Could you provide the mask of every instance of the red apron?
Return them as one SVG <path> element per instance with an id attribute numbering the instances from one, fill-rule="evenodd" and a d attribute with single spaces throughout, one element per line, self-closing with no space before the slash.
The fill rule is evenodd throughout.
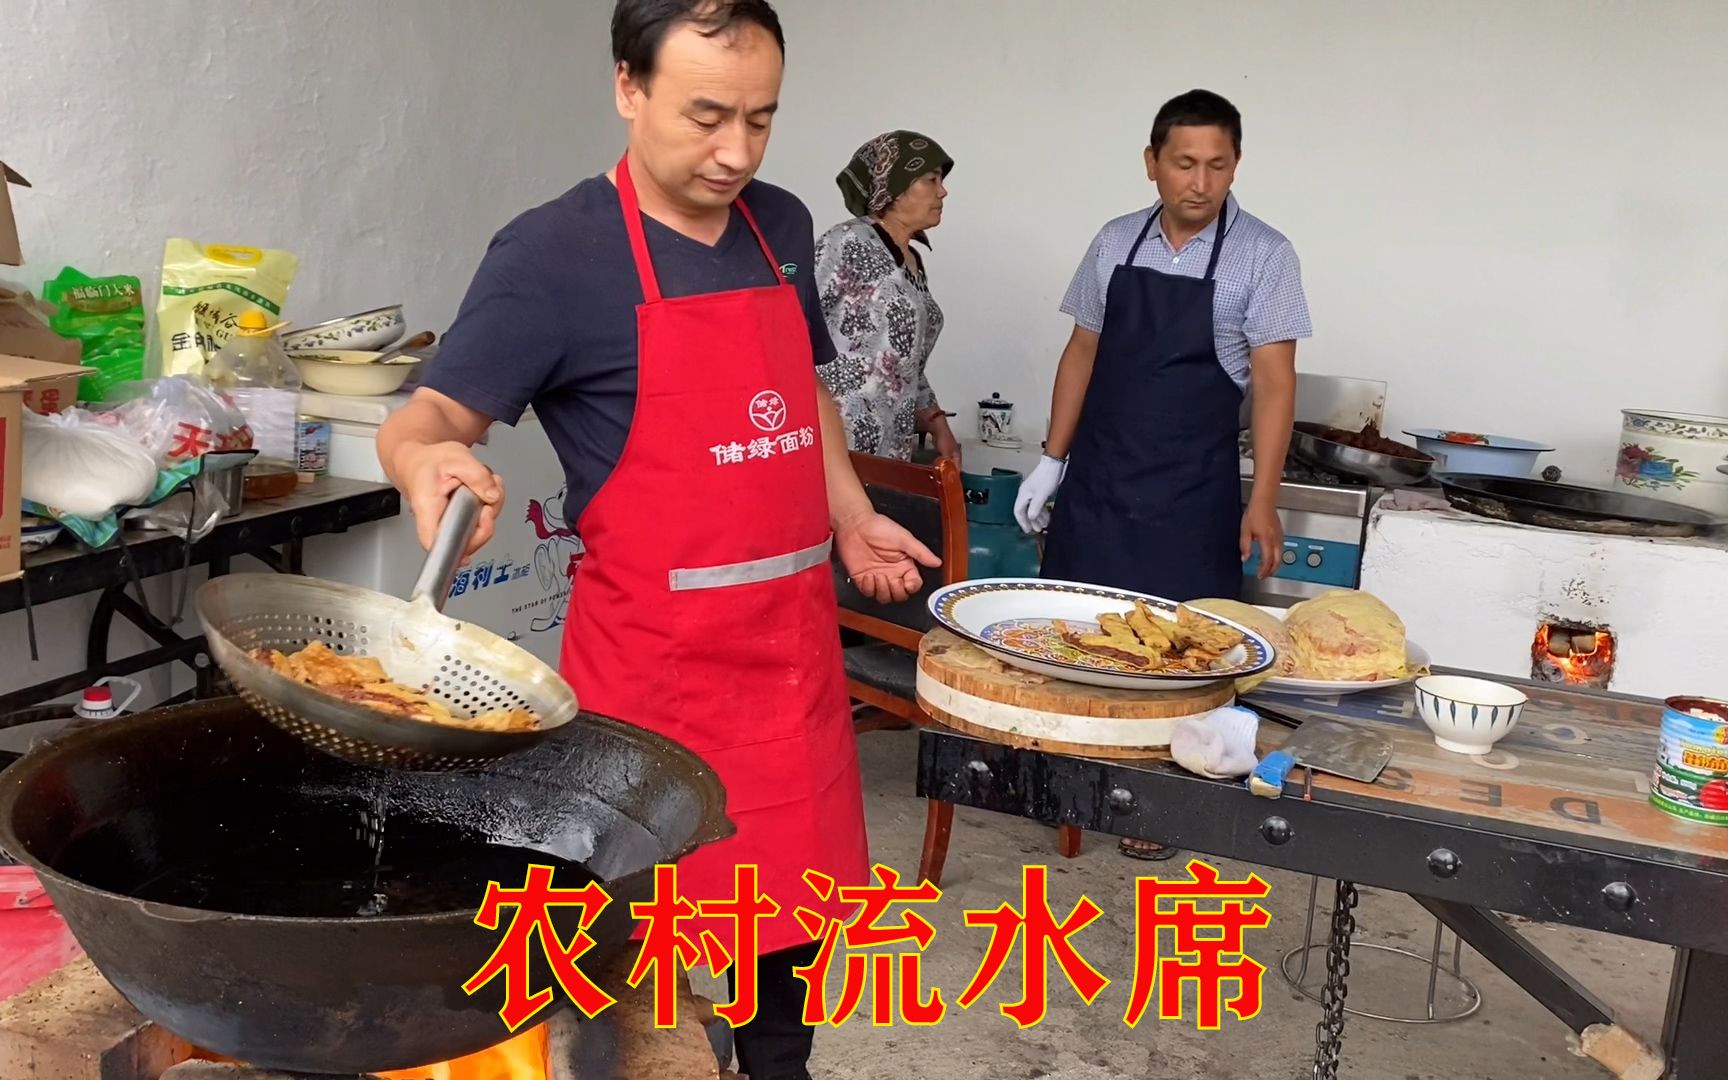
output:
<path id="1" fill-rule="evenodd" d="M 620 462 L 577 522 L 585 553 L 574 580 L 560 667 L 585 709 L 644 727 L 694 750 L 715 769 L 724 784 L 736 836 L 699 850 L 679 864 L 680 894 L 694 902 L 732 898 L 734 865 L 758 866 L 762 889 L 781 909 L 761 927 L 760 952 L 777 951 L 813 940 L 792 915 L 797 906 L 842 918 L 851 905 L 821 901 L 802 880 L 806 870 L 820 871 L 844 886 L 867 884 L 868 855 L 859 770 L 840 653 L 815 367 L 803 308 L 744 202 L 737 203 L 775 275 L 778 285 L 664 300 L 653 271 L 627 157 L 617 164 L 617 187 L 645 302 L 637 309 L 638 385 L 634 417 Z M 731 950 L 732 928 L 723 921 L 689 923 L 693 935 L 708 928 Z"/>

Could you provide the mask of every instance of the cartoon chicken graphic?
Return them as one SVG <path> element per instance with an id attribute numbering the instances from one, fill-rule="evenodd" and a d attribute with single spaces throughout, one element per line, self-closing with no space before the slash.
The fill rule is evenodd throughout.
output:
<path id="1" fill-rule="evenodd" d="M 564 504 L 566 489 L 560 488 L 557 494 L 546 500 L 529 500 L 526 519 L 533 527 L 539 542 L 533 559 L 536 576 L 551 602 L 545 613 L 534 618 L 530 625 L 533 632 L 543 632 L 561 626 L 565 622 L 572 584 L 584 550 L 572 525 L 565 520 Z"/>

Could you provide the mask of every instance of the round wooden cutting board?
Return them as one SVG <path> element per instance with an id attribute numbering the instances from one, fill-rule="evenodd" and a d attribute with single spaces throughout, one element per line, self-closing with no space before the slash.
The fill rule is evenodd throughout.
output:
<path id="1" fill-rule="evenodd" d="M 1165 756 L 1171 732 L 1180 721 L 1233 703 L 1235 686 L 1231 680 L 1180 691 L 1128 691 L 1069 683 L 1007 666 L 974 645 L 942 628 L 925 635 L 919 651 L 917 693 L 921 706 L 940 723 L 977 737 L 1018 747 L 1081 756 L 1117 758 Z"/>

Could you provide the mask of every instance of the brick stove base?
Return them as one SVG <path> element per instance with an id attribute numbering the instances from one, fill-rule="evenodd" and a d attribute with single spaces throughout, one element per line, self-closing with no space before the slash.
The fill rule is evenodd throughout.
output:
<path id="1" fill-rule="evenodd" d="M 1718 540 L 1657 540 L 1567 532 L 1504 524 L 1450 510 L 1376 510 L 1372 517 L 1362 562 L 1361 587 L 1383 599 L 1406 623 L 1410 639 L 1424 646 L 1436 665 L 1516 679 L 1531 677 L 1533 640 L 1544 621 L 1607 629 L 1615 634 L 1615 664 L 1607 690 L 1637 696 L 1728 695 L 1728 667 L 1719 662 L 1728 648 L 1728 622 L 1715 616 L 1728 605 L 1728 545 Z"/>
<path id="2" fill-rule="evenodd" d="M 0 1004 L 0 1078 L 7 1080 L 305 1080 L 290 1074 L 192 1060 L 195 1048 L 141 1016 L 109 985 L 87 958 L 81 958 Z M 702 1021 L 712 1017 L 711 1004 L 693 996 L 682 981 L 678 1028 L 666 1030 L 655 1029 L 644 983 L 641 993 L 626 986 L 627 965 L 596 979 L 618 1002 L 596 1019 L 578 1021 L 569 1011 L 549 1022 L 550 1080 L 623 1080 L 635 1077 L 663 1077 L 669 1080 L 742 1080 L 719 1068 Z"/>

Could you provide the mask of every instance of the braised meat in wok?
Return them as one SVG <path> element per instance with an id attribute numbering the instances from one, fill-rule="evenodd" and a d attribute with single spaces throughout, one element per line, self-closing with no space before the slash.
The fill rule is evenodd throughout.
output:
<path id="1" fill-rule="evenodd" d="M 427 722 L 491 732 L 522 732 L 535 729 L 539 724 L 533 713 L 519 708 L 493 710 L 471 718 L 459 716 L 425 692 L 392 681 L 377 658 L 343 655 L 329 648 L 324 642 L 316 641 L 293 654 L 284 654 L 271 648 L 258 648 L 251 652 L 252 658 L 271 667 L 278 673 L 320 691 L 357 704 Z"/>
<path id="2" fill-rule="evenodd" d="M 1431 461 L 1431 457 L 1414 448 L 1385 437 L 1379 432 L 1376 424 L 1371 420 L 1366 422 L 1361 430 L 1354 432 L 1331 427 L 1324 427 L 1314 431 L 1316 436 L 1327 441 L 1359 449 L 1417 461 Z"/>

